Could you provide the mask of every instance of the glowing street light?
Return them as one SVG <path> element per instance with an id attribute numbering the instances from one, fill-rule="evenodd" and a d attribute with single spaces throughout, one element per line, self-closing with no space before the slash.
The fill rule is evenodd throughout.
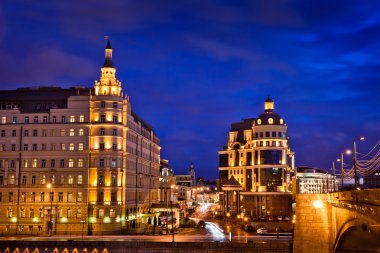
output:
<path id="1" fill-rule="evenodd" d="M 351 150 L 347 150 L 343 153 L 341 153 L 341 158 L 336 160 L 339 162 L 341 162 L 341 186 L 343 192 L 344 182 L 344 156 L 343 156 L 345 152 L 348 156 L 349 155 L 351 154 Z"/>
<path id="2" fill-rule="evenodd" d="M 356 140 L 364 141 L 365 138 L 363 137 L 358 138 L 353 140 L 354 152 L 354 172 L 355 186 L 356 190 L 358 188 L 358 184 L 357 167 L 356 150 Z"/>

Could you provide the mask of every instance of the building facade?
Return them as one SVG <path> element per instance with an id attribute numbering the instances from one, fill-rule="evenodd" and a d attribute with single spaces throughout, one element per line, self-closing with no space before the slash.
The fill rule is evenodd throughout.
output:
<path id="1" fill-rule="evenodd" d="M 242 213 L 253 216 L 282 215 L 287 215 L 291 207 L 291 174 L 294 168 L 294 155 L 289 146 L 289 139 L 287 135 L 287 126 L 284 120 L 281 116 L 274 112 L 274 102 L 269 97 L 264 104 L 264 112 L 256 118 L 245 119 L 241 122 L 231 124 L 231 131 L 228 133 L 227 144 L 223 149 L 219 151 L 219 184 L 222 189 L 222 193 L 224 212 L 239 214 Z M 230 184 L 237 188 L 235 181 L 241 186 L 241 190 L 231 191 Z M 222 186 L 229 182 L 224 188 Z"/>
<path id="2" fill-rule="evenodd" d="M 116 79 L 116 71 L 112 61 L 112 49 L 109 40 L 105 52 L 105 59 L 100 78 L 92 88 L 78 87 L 67 88 L 51 87 L 36 87 L 5 91 L 0 91 L 0 203 L 0 234 L 73 234 L 77 233 L 92 234 L 122 233 L 130 229 L 138 227 L 142 221 L 142 214 L 149 211 L 150 205 L 159 200 L 159 184 L 160 142 L 152 127 L 132 111 L 129 97 L 123 95 L 121 82 Z"/>
<path id="3" fill-rule="evenodd" d="M 303 167 L 299 166 L 296 170 L 295 177 L 294 190 L 296 194 L 310 193 L 315 194 L 320 194 L 333 192 L 338 190 L 337 181 L 335 177 L 320 169 L 316 168 L 307 167 Z"/>

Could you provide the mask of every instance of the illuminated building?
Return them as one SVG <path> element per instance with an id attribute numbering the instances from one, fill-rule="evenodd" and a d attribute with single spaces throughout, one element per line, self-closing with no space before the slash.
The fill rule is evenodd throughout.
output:
<path id="1" fill-rule="evenodd" d="M 228 134 L 227 146 L 219 151 L 219 184 L 222 188 L 224 212 L 235 213 L 243 213 L 254 216 L 281 215 L 286 215 L 290 212 L 291 200 L 291 184 L 290 175 L 294 168 L 294 153 L 290 150 L 289 141 L 287 134 L 287 126 L 284 120 L 281 116 L 274 112 L 274 102 L 269 98 L 264 102 L 265 111 L 256 118 L 245 119 L 241 122 L 231 124 L 231 130 Z"/>
<path id="2" fill-rule="evenodd" d="M 94 88 L 74 87 L 65 89 L 57 87 L 36 87 L 5 91 L 0 91 L 0 204 L 0 233 L 17 234 L 65 234 L 84 233 L 93 234 L 122 233 L 132 228 L 139 228 L 144 221 L 143 214 L 148 212 L 151 204 L 159 201 L 159 179 L 160 145 L 152 127 L 132 111 L 129 97 L 123 94 L 121 83 L 116 78 L 116 71 L 112 62 L 112 49 L 109 41 L 105 50 L 105 61 L 101 71 L 100 81 L 95 81 Z"/>
<path id="3" fill-rule="evenodd" d="M 302 167 L 298 166 L 296 170 L 295 177 L 296 180 L 294 189 L 296 193 L 306 193 L 319 194 L 333 192 L 339 189 L 337 185 L 338 181 L 336 181 L 335 177 L 320 169 L 308 167 Z M 335 187 L 334 185 L 335 182 Z"/>

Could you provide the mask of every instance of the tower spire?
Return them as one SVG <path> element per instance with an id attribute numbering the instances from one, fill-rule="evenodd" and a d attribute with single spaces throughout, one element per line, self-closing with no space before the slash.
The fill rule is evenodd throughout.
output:
<path id="1" fill-rule="evenodd" d="M 101 69 L 101 76 L 99 81 L 95 81 L 95 95 L 107 95 L 122 96 L 121 83 L 120 81 L 116 79 L 116 70 L 113 64 L 112 59 L 112 49 L 110 41 L 108 36 L 105 36 L 105 39 L 107 39 L 107 44 L 105 50 L 105 60 L 103 65 Z"/>

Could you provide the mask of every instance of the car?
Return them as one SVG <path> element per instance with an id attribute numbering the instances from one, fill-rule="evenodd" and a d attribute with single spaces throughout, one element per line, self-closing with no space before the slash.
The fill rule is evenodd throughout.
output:
<path id="1" fill-rule="evenodd" d="M 284 220 L 286 221 L 290 221 L 290 216 L 285 216 Z"/>
<path id="2" fill-rule="evenodd" d="M 243 229 L 246 231 L 253 231 L 254 229 L 252 225 L 248 224 L 247 224 L 243 226 Z"/>
<path id="3" fill-rule="evenodd" d="M 201 220 L 198 222 L 198 227 L 203 227 L 204 228 L 206 226 L 205 221 Z"/>
<path id="4" fill-rule="evenodd" d="M 268 221 L 274 221 L 274 217 L 273 216 L 269 216 Z"/>
<path id="5" fill-rule="evenodd" d="M 283 219 L 283 217 L 282 216 L 278 216 L 277 219 L 278 221 L 282 221 Z"/>
<path id="6" fill-rule="evenodd" d="M 256 232 L 259 234 L 263 234 L 268 233 L 267 229 L 265 228 L 258 228 Z"/>

